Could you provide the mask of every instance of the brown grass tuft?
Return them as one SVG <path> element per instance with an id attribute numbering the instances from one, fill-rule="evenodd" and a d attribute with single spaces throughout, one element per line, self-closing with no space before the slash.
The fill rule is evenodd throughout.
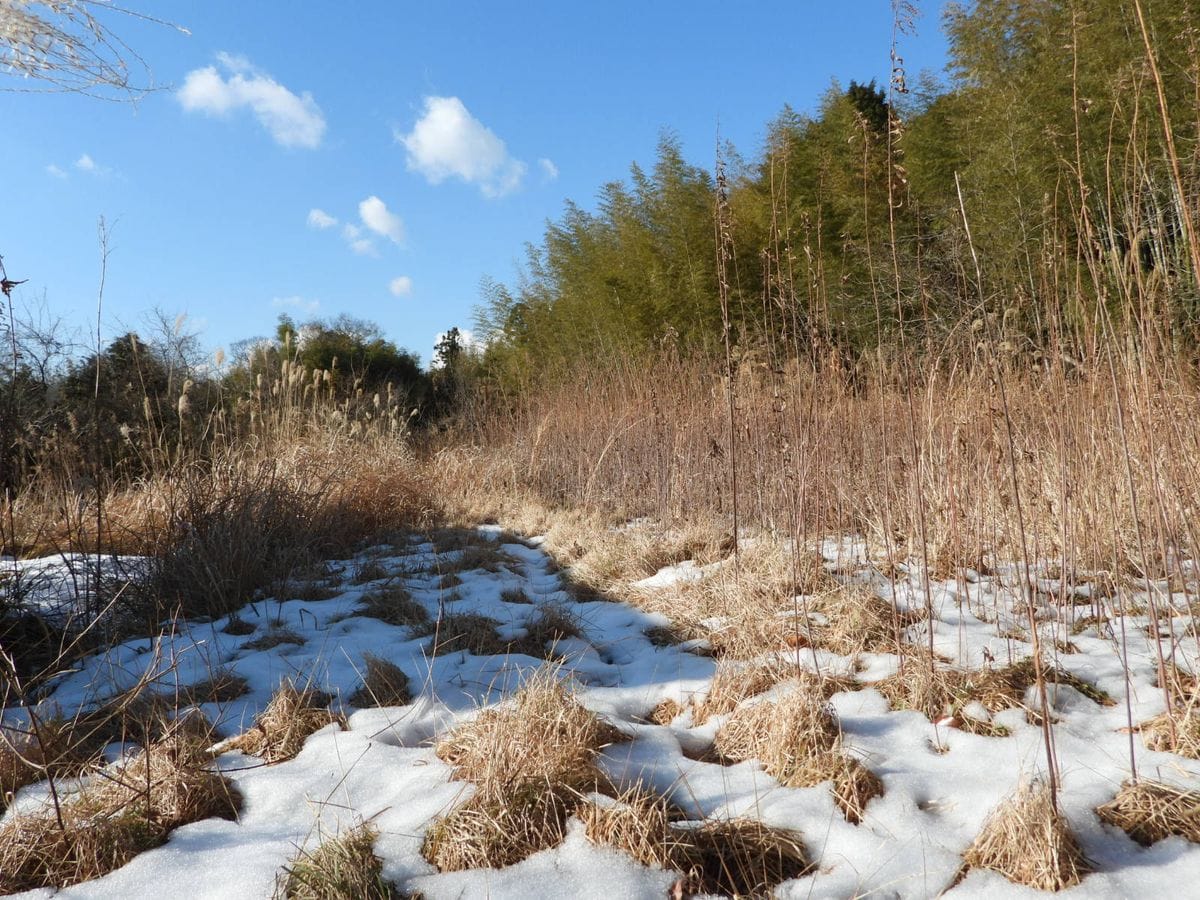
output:
<path id="1" fill-rule="evenodd" d="M 583 637 L 581 626 L 576 616 L 563 607 L 555 604 L 546 604 L 538 608 L 525 624 L 527 634 L 511 646 L 512 651 L 525 653 L 531 656 L 553 659 L 558 657 L 556 650 L 557 645 L 566 639 Z"/>
<path id="2" fill-rule="evenodd" d="M 964 696 L 964 672 L 936 663 L 930 663 L 928 651 L 902 659 L 901 671 L 865 686 L 877 689 L 889 702 L 892 709 L 915 710 L 936 721 L 952 711 Z"/>
<path id="3" fill-rule="evenodd" d="M 962 714 L 963 706 L 976 700 L 991 712 L 1014 708 L 1025 708 L 1024 698 L 1028 689 L 1036 683 L 1036 667 L 1031 657 L 995 669 L 965 670 L 946 666 L 937 661 L 931 666 L 927 649 L 910 654 L 905 658 L 902 671 L 869 685 L 879 690 L 895 709 L 910 709 L 920 711 L 932 720 L 953 715 L 956 726 L 966 731 L 992 736 L 1004 736 L 1007 730 Z M 1102 690 L 1065 670 L 1046 664 L 1042 670 L 1046 682 L 1071 686 L 1096 703 L 1110 707 L 1114 701 Z"/>
<path id="4" fill-rule="evenodd" d="M 238 809 L 239 798 L 222 776 L 202 768 L 206 757 L 202 743 L 186 733 L 175 733 L 155 743 L 123 766 L 107 769 L 54 810 L 50 807 L 9 817 L 0 828 L 0 892 L 62 887 L 97 878 L 123 865 L 139 853 L 164 843 L 171 829 L 212 816 L 232 818 Z"/>
<path id="5" fill-rule="evenodd" d="M 386 578 L 391 574 L 388 569 L 376 560 L 366 560 L 358 565 L 353 572 L 352 583 L 357 584 L 364 584 L 373 581 L 381 580 Z"/>
<path id="6" fill-rule="evenodd" d="M 830 707 L 822 702 L 819 696 L 800 688 L 776 700 L 765 700 L 740 707 L 717 733 L 714 748 L 721 758 L 734 761 L 759 760 L 765 770 L 782 784 L 792 787 L 811 787 L 827 781 L 832 782 L 835 800 L 849 822 L 858 823 L 862 819 L 867 803 L 884 792 L 882 782 L 860 762 L 842 751 L 840 727 Z"/>
<path id="7" fill-rule="evenodd" d="M 514 864 L 541 850 L 556 846 L 565 837 L 567 820 L 574 802 L 573 793 L 544 783 L 524 782 L 496 790 L 482 790 L 465 803 L 431 825 L 426 835 L 422 850 L 424 857 L 444 872 L 473 868 L 497 868 Z"/>
<path id="8" fill-rule="evenodd" d="M 503 568 L 517 565 L 518 561 L 510 554 L 503 550 L 499 544 L 486 540 L 485 542 L 469 545 L 460 552 L 453 565 L 459 571 L 483 571 L 491 573 L 500 572 Z"/>
<path id="9" fill-rule="evenodd" d="M 621 849 L 642 864 L 682 871 L 687 893 L 719 894 L 737 897 L 766 897 L 782 882 L 805 875 L 812 867 L 799 834 L 746 819 L 716 820 L 699 823 L 681 823 L 681 815 L 663 800 L 638 789 L 624 794 L 617 802 L 603 805 L 592 800 L 581 803 L 577 811 L 591 841 Z"/>
<path id="10" fill-rule="evenodd" d="M 437 621 L 428 623 L 423 630 L 427 634 L 435 636 L 433 651 L 435 655 L 464 651 L 478 656 L 503 654 L 507 652 L 509 644 L 498 635 L 496 629 L 499 624 L 496 620 L 476 613 L 448 613 Z"/>
<path id="11" fill-rule="evenodd" d="M 53 776 L 74 775 L 84 771 L 97 756 L 99 749 L 92 740 L 81 746 L 74 732 L 75 723 L 64 719 L 40 720 L 37 729 L 27 728 L 0 727 L 0 812 L 7 807 L 10 795 L 25 786 Z"/>
<path id="12" fill-rule="evenodd" d="M 1095 810 L 1102 821 L 1120 828 L 1136 841 L 1147 846 L 1172 835 L 1181 836 L 1192 842 L 1200 843 L 1200 792 L 1185 790 L 1161 783 L 1143 781 L 1136 783 L 1126 782 L 1115 798 Z"/>
<path id="13" fill-rule="evenodd" d="M 682 837 L 671 825 L 685 817 L 679 811 L 674 809 L 662 798 L 638 788 L 623 793 L 616 801 L 601 802 L 589 798 L 579 804 L 576 813 L 584 825 L 588 838 L 597 844 L 615 847 L 627 853 L 642 865 L 674 868 L 681 855 Z"/>
<path id="14" fill-rule="evenodd" d="M 242 645 L 242 650 L 260 651 L 273 649 L 284 644 L 299 645 L 306 643 L 306 639 L 294 630 L 283 626 L 272 626 L 265 634 Z"/>
<path id="15" fill-rule="evenodd" d="M 811 598 L 810 609 L 823 617 L 823 623 L 811 627 L 813 644 L 843 655 L 851 655 L 861 652 L 898 652 L 898 629 L 901 641 L 905 629 L 924 618 L 923 614 L 898 610 L 893 604 L 878 596 L 873 589 L 863 586 L 842 586 Z"/>
<path id="16" fill-rule="evenodd" d="M 371 824 L 363 824 L 335 838 L 323 841 L 313 851 L 302 851 L 278 878 L 275 897 L 290 900 L 389 900 L 396 894 L 382 876 L 382 862 L 374 853 L 374 843 L 379 833 Z"/>
<path id="17" fill-rule="evenodd" d="M 244 695 L 250 689 L 247 680 L 228 668 L 213 670 L 208 679 L 179 689 L 178 695 L 181 702 L 187 705 L 198 705 L 206 703 L 225 703 L 230 702 Z"/>
<path id="18" fill-rule="evenodd" d="M 1145 744 L 1149 749 L 1168 752 L 1174 752 L 1193 759 L 1200 759 L 1200 694 L 1196 694 L 1183 706 L 1157 716 L 1141 724 L 1140 731 Z"/>
<path id="19" fill-rule="evenodd" d="M 339 717 L 328 710 L 329 696 L 308 688 L 298 689 L 290 679 L 282 682 L 267 707 L 258 717 L 250 730 L 217 746 L 216 751 L 240 750 L 251 755 L 260 756 L 268 763 L 275 763 L 291 759 L 299 753 L 308 736 L 329 724 L 341 721 Z"/>
<path id="20" fill-rule="evenodd" d="M 421 628 L 428 624 L 430 617 L 425 607 L 419 602 L 398 582 L 369 592 L 363 596 L 356 614 L 377 619 L 394 626 Z"/>
<path id="21" fill-rule="evenodd" d="M 969 868 L 983 868 L 998 872 L 1013 882 L 1041 890 L 1058 891 L 1079 884 L 1090 869 L 1076 840 L 1061 815 L 1055 809 L 1049 788 L 1041 783 L 1030 786 L 1022 785 L 1015 794 L 995 809 L 986 821 L 980 833 L 964 855 L 964 865 Z"/>
<path id="22" fill-rule="evenodd" d="M 352 705 L 361 708 L 400 706 L 408 704 L 412 698 L 408 686 L 409 681 L 407 675 L 396 664 L 369 653 L 364 653 L 365 672 L 362 685 L 347 699 Z"/>
<path id="23" fill-rule="evenodd" d="M 706 697 L 695 705 L 695 722 L 701 725 L 713 716 L 731 713 L 745 700 L 769 690 L 777 684 L 797 674 L 797 668 L 793 665 L 777 660 L 773 660 L 746 665 L 724 660 L 718 665 Z"/>
<path id="24" fill-rule="evenodd" d="M 753 819 L 733 819 L 708 822 L 687 832 L 686 837 L 694 849 L 688 855 L 689 866 L 687 872 L 689 885 L 695 893 L 726 894 L 730 896 L 750 898 L 772 896 L 774 887 L 788 880 L 801 877 L 813 869 L 800 835 L 787 829 L 775 828 Z"/>
<path id="25" fill-rule="evenodd" d="M 519 587 L 512 587 L 501 590 L 500 597 L 501 601 L 514 604 L 532 604 L 533 602 L 525 590 Z"/>
<path id="26" fill-rule="evenodd" d="M 242 619 L 235 614 L 230 616 L 226 626 L 223 630 L 223 633 L 235 636 L 243 636 L 251 634 L 256 630 L 256 626 Z"/>
<path id="27" fill-rule="evenodd" d="M 648 720 L 655 724 L 666 726 L 685 711 L 688 707 L 673 699 L 668 698 L 658 703 L 648 716 Z"/>
<path id="28" fill-rule="evenodd" d="M 508 705 L 483 711 L 476 719 L 461 726 L 437 745 L 437 755 L 453 768 L 454 777 L 473 781 L 486 793 L 498 786 L 528 783 L 547 784 L 583 791 L 594 789 L 600 776 L 595 767 L 595 759 L 604 747 L 623 739 L 621 733 L 578 703 L 559 681 L 557 667 L 547 667 L 529 679 Z"/>

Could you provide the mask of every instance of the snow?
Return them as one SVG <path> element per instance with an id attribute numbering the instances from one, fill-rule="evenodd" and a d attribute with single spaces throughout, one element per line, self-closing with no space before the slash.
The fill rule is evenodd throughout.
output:
<path id="1" fill-rule="evenodd" d="M 138 576 L 146 564 L 143 557 L 129 556 L 64 553 L 31 560 L 20 560 L 0 555 L 0 608 L 7 607 L 34 614 L 51 623 L 61 627 L 69 624 L 79 627 L 102 611 L 95 609 L 97 601 L 97 572 L 100 588 L 118 586 Z"/>
<path id="2" fill-rule="evenodd" d="M 215 669 L 226 669 L 248 680 L 251 691 L 234 701 L 200 707 L 229 736 L 248 726 L 283 678 L 299 678 L 344 699 L 358 687 L 364 652 L 384 656 L 404 669 L 417 696 L 405 707 L 357 710 L 344 703 L 349 727 L 330 726 L 310 737 L 296 759 L 270 766 L 234 751 L 217 760 L 245 799 L 239 821 L 207 820 L 177 829 L 167 843 L 98 880 L 63 890 L 63 897 L 266 897 L 296 850 L 369 819 L 381 832 L 376 847 L 387 878 L 426 897 L 664 897 L 677 874 L 640 866 L 623 854 L 591 844 L 575 821 L 565 842 L 508 868 L 439 874 L 419 853 L 429 824 L 472 794 L 472 785 L 454 781 L 431 747 L 434 739 L 509 694 L 544 661 L 523 655 L 477 657 L 461 651 L 431 658 L 430 638 L 354 613 L 365 592 L 399 582 L 429 611 L 473 612 L 493 617 L 512 638 L 544 604 L 568 604 L 588 639 L 564 643 L 563 675 L 576 681 L 580 701 L 634 738 L 604 751 L 599 764 L 620 787 L 643 784 L 666 795 L 694 818 L 747 816 L 798 830 L 818 866 L 813 874 L 779 886 L 780 897 L 841 897 L 864 894 L 892 897 L 1022 897 L 1033 893 L 989 872 L 971 871 L 956 884 L 962 856 L 990 811 L 1021 783 L 1046 769 L 1041 730 L 1017 710 L 972 712 L 1009 729 L 1009 737 L 986 737 L 935 724 L 913 711 L 892 711 L 872 683 L 896 671 L 896 656 L 868 652 L 854 661 L 825 652 L 801 654 L 799 664 L 856 676 L 859 685 L 832 697 L 848 749 L 881 778 L 887 793 L 869 804 L 862 824 L 848 824 L 835 805 L 829 787 L 784 788 L 755 761 L 726 765 L 689 758 L 708 746 L 722 719 L 695 726 L 688 711 L 668 725 L 650 724 L 646 717 L 664 698 L 683 702 L 707 691 L 716 663 L 681 646 L 657 647 L 643 633 L 665 620 L 618 601 L 574 602 L 539 539 L 517 544 L 496 526 L 482 526 L 477 536 L 494 541 L 513 561 L 497 571 L 469 570 L 452 592 L 439 588 L 439 577 L 461 555 L 415 539 L 408 546 L 376 548 L 336 565 L 336 596 L 325 601 L 273 598 L 246 605 L 236 616 L 256 629 L 253 634 L 227 635 L 228 620 L 180 623 L 167 635 L 135 639 L 88 658 L 56 682 L 41 711 L 85 709 L 149 677 L 168 690 L 206 680 Z M 1110 898 L 1179 893 L 1181 885 L 1200 882 L 1200 847 L 1174 837 L 1145 849 L 1097 818 L 1093 808 L 1111 798 L 1129 772 L 1126 687 L 1135 724 L 1164 711 L 1163 694 L 1156 686 L 1157 656 L 1143 597 L 1130 588 L 1119 599 L 1129 614 L 1105 628 L 1085 619 L 1097 601 L 1085 585 L 1062 585 L 1041 569 L 1027 577 L 1018 566 L 999 566 L 968 578 L 931 581 L 932 621 L 911 626 L 906 637 L 964 666 L 1003 665 L 1032 654 L 1023 586 L 1032 584 L 1038 633 L 1059 666 L 1110 694 L 1116 705 L 1102 706 L 1067 684 L 1050 688 L 1065 813 L 1096 870 L 1067 895 Z M 926 606 L 919 563 L 894 585 L 880 579 L 860 538 L 829 538 L 821 546 L 831 571 L 871 583 L 904 610 Z M 82 559 L 60 556 L 18 563 L 29 606 L 53 617 L 77 601 L 68 589 Z M 1186 787 L 1200 785 L 1200 761 L 1148 750 L 1139 738 L 1132 741 L 1140 773 Z M 1195 672 L 1198 648 L 1190 617 L 1163 622 L 1175 637 L 1165 644 L 1179 668 Z M 685 561 L 638 583 L 635 592 L 661 590 L 710 576 L 716 568 Z M 254 650 L 251 643 L 273 627 L 293 630 L 304 642 Z M 27 809 L 44 801 L 45 784 L 21 790 L 13 809 Z M 362 585 L 352 579 L 366 563 L 378 564 L 388 576 Z M 1152 584 L 1163 601 L 1185 606 L 1190 595 Z M 501 593 L 522 587 L 533 604 L 504 602 Z M 112 575 L 136 571 L 137 561 L 112 560 Z M 6 709 L 6 721 L 21 721 L 25 712 Z M 1055 603 L 1059 591 L 1081 605 Z"/>

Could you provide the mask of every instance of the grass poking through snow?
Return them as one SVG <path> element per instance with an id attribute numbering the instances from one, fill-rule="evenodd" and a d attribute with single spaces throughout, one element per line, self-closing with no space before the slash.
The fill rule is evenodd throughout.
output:
<path id="1" fill-rule="evenodd" d="M 288 900 L 389 900 L 396 894 L 382 876 L 382 863 L 374 853 L 374 843 L 379 832 L 369 824 L 363 824 L 337 837 L 322 842 L 313 851 L 302 851 L 280 877 L 275 897 Z"/>
<path id="2" fill-rule="evenodd" d="M 1044 783 L 1020 786 L 1016 793 L 995 809 L 985 822 L 981 831 L 963 856 L 965 868 L 982 868 L 996 871 L 1015 883 L 1046 891 L 1062 890 L 1078 884 L 1090 868 L 1074 836 L 1060 813 L 1055 809 L 1049 788 Z"/>

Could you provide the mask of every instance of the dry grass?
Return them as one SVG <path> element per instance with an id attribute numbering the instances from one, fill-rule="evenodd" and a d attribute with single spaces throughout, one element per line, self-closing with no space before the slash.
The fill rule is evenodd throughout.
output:
<path id="1" fill-rule="evenodd" d="M 317 579 L 304 579 L 306 580 L 288 581 L 278 593 L 283 597 L 290 600 L 298 600 L 314 602 L 329 600 L 339 595 L 341 591 L 336 585 L 326 581 Z"/>
<path id="2" fill-rule="evenodd" d="M 1120 828 L 1136 841 L 1147 846 L 1173 835 L 1181 836 L 1192 842 L 1200 843 L 1200 792 L 1186 790 L 1157 782 L 1141 781 L 1136 783 L 1126 782 L 1114 799 L 1095 810 L 1102 821 Z"/>
<path id="3" fill-rule="evenodd" d="M 78 774 L 86 769 L 97 757 L 100 748 L 94 740 L 81 745 L 75 733 L 76 722 L 57 718 L 39 721 L 37 728 L 0 727 L 0 812 L 7 807 L 11 794 L 23 787 L 50 777 Z"/>
<path id="4" fill-rule="evenodd" d="M 63 800 L 57 813 L 52 807 L 10 816 L 0 828 L 0 890 L 5 893 L 38 888 L 58 888 L 97 878 L 125 864 L 137 854 L 164 843 L 173 828 L 211 816 L 231 818 L 237 813 L 239 798 L 223 777 L 202 767 L 206 758 L 202 742 L 181 731 L 151 745 L 125 765 L 104 770 L 78 792 Z"/>
<path id="5" fill-rule="evenodd" d="M 371 824 L 362 824 L 335 838 L 323 841 L 313 851 L 302 851 L 279 877 L 275 897 L 288 900 L 391 900 L 396 894 L 382 876 L 382 863 L 374 853 L 374 843 L 379 833 Z"/>
<path id="6" fill-rule="evenodd" d="M 550 666 L 533 675 L 507 705 L 481 712 L 474 720 L 464 724 L 437 745 L 436 754 L 453 769 L 454 777 L 471 781 L 480 786 L 482 793 L 493 793 L 496 787 L 528 783 L 559 786 L 579 791 L 593 790 L 600 778 L 594 761 L 604 747 L 624 739 L 621 733 L 578 703 L 558 679 L 558 668 Z"/>
<path id="7" fill-rule="evenodd" d="M 718 666 L 710 684 L 708 692 L 702 701 L 695 704 L 694 718 L 697 724 L 702 724 L 714 715 L 722 715 L 732 712 L 745 700 L 769 690 L 776 685 L 797 674 L 796 666 L 776 660 L 755 663 L 747 665 L 723 660 Z"/>
<path id="8" fill-rule="evenodd" d="M 422 849 L 423 856 L 442 871 L 455 871 L 471 868 L 497 868 L 514 864 L 541 850 L 557 846 L 565 836 L 567 820 L 575 800 L 571 792 L 543 783 L 526 782 L 507 786 L 501 790 L 483 790 L 429 827 Z"/>
<path id="9" fill-rule="evenodd" d="M 241 649 L 249 651 L 261 651 L 270 650 L 285 644 L 300 646 L 306 643 L 306 639 L 293 629 L 279 625 L 273 625 L 261 636 L 243 644 Z"/>
<path id="10" fill-rule="evenodd" d="M 951 716 L 960 729 L 987 735 L 1002 736 L 1008 731 L 965 714 L 964 709 L 971 701 L 978 701 L 990 712 L 1026 708 L 1025 697 L 1029 688 L 1035 685 L 1037 673 L 1033 658 L 1027 658 L 1002 667 L 968 670 L 947 666 L 936 660 L 931 664 L 927 649 L 906 654 L 901 671 L 893 675 L 868 685 L 879 690 L 895 709 L 909 709 L 919 711 L 934 721 Z M 1042 673 L 1047 684 L 1065 684 L 1097 703 L 1110 707 L 1115 702 L 1104 691 L 1065 670 L 1044 663 Z"/>
<path id="11" fill-rule="evenodd" d="M 532 604 L 533 602 L 525 590 L 519 587 L 512 587 L 501 590 L 500 597 L 501 601 L 514 604 Z"/>
<path id="12" fill-rule="evenodd" d="M 829 751 L 840 743 L 841 731 L 831 707 L 805 692 L 797 690 L 780 697 L 742 705 L 730 716 L 717 733 L 715 747 L 722 756 L 734 760 L 759 759 L 765 769 L 784 783 L 796 783 L 805 761 Z"/>
<path id="13" fill-rule="evenodd" d="M 9 795 L 22 787 L 44 779 L 79 775 L 94 765 L 107 745 L 114 743 L 134 743 L 141 746 L 162 741 L 169 737 L 190 739 L 202 743 L 209 741 L 214 727 L 204 716 L 194 713 L 179 714 L 181 709 L 205 703 L 223 703 L 242 695 L 247 689 L 247 681 L 225 669 L 216 669 L 206 681 L 173 689 L 156 687 L 153 682 L 142 683 L 86 712 L 80 712 L 72 717 L 39 718 L 36 727 L 0 727 L 0 810 L 7 805 Z"/>
<path id="14" fill-rule="evenodd" d="M 800 668 L 793 662 L 775 658 L 746 663 L 723 659 L 718 665 L 705 697 L 694 704 L 694 720 L 701 725 L 713 716 L 727 714 L 738 708 L 744 700 L 759 695 L 784 682 L 796 681 L 805 692 L 819 694 L 824 700 L 843 690 L 853 690 L 858 686 L 849 678 L 826 675 L 817 675 Z"/>
<path id="15" fill-rule="evenodd" d="M 884 793 L 882 782 L 858 760 L 842 751 L 840 727 L 831 709 L 820 697 L 801 687 L 777 699 L 766 699 L 739 707 L 717 733 L 714 748 L 721 758 L 734 761 L 759 760 L 766 771 L 782 784 L 792 787 L 811 787 L 827 781 L 832 782 L 835 800 L 849 822 L 861 822 L 868 801 Z"/>
<path id="16" fill-rule="evenodd" d="M 869 683 L 864 686 L 875 688 L 886 698 L 893 709 L 905 709 L 919 711 L 931 720 L 935 721 L 951 713 L 963 697 L 965 677 L 964 671 L 945 666 L 936 661 L 931 662 L 926 650 L 918 655 L 902 658 L 899 672 L 878 681 Z"/>
<path id="17" fill-rule="evenodd" d="M 674 869 L 684 874 L 679 886 L 684 895 L 715 894 L 746 898 L 771 896 L 780 883 L 806 874 L 813 869 L 800 835 L 749 819 L 717 820 L 684 824 L 664 800 L 636 790 L 624 795 L 615 803 L 602 805 L 592 800 L 581 804 L 578 811 L 591 841 L 625 851 L 641 864 Z"/>
<path id="18" fill-rule="evenodd" d="M 464 583 L 462 579 L 456 572 L 447 572 L 440 577 L 437 584 L 439 590 L 448 591 L 460 586 Z"/>
<path id="19" fill-rule="evenodd" d="M 558 669 L 550 666 L 531 677 L 506 706 L 484 711 L 474 720 L 461 726 L 437 745 L 436 754 L 452 768 L 454 777 L 473 781 L 478 789 L 472 798 L 433 825 L 427 834 L 423 850 L 426 858 L 445 871 L 484 866 L 506 866 L 562 841 L 570 811 L 583 794 L 608 784 L 594 763 L 602 748 L 622 738 L 620 733 L 579 704 L 558 680 Z"/>
<path id="20" fill-rule="evenodd" d="M 212 671 L 209 678 L 178 689 L 177 697 L 180 704 L 193 706 L 208 703 L 225 703 L 230 702 L 244 695 L 250 687 L 246 679 L 227 668 L 220 668 Z M 168 690 L 167 696 L 172 696 Z"/>
<path id="21" fill-rule="evenodd" d="M 393 663 L 367 652 L 364 656 L 364 666 L 363 683 L 348 699 L 349 703 L 360 708 L 399 706 L 407 705 L 411 700 L 408 677 L 400 668 Z"/>
<path id="22" fill-rule="evenodd" d="M 456 652 L 465 652 L 479 656 L 504 654 L 508 651 L 509 643 L 502 639 L 496 630 L 500 623 L 489 617 L 473 613 L 447 613 L 437 621 L 429 622 L 424 629 L 425 633 L 434 636 L 433 653 L 439 655 Z"/>
<path id="23" fill-rule="evenodd" d="M 643 865 L 677 869 L 687 853 L 686 834 L 671 826 L 685 817 L 681 812 L 673 808 L 662 798 L 638 788 L 624 793 L 616 800 L 607 799 L 603 802 L 591 799 L 582 802 L 577 809 L 577 815 L 584 824 L 588 838 L 598 844 L 615 847 L 627 853 Z"/>
<path id="24" fill-rule="evenodd" d="M 461 550 L 453 563 L 454 568 L 460 571 L 482 571 L 492 573 L 499 572 L 508 567 L 516 566 L 518 562 L 515 557 L 503 550 L 498 543 L 485 539 L 478 543 L 474 543 Z"/>
<path id="25" fill-rule="evenodd" d="M 243 636 L 251 634 L 256 630 L 256 626 L 242 619 L 235 614 L 230 616 L 223 633 L 235 636 Z"/>
<path id="26" fill-rule="evenodd" d="M 1055 891 L 1071 887 L 1079 883 L 1090 868 L 1077 842 L 1060 813 L 1055 810 L 1049 789 L 1046 785 L 1036 784 L 1032 786 L 1022 785 L 1015 794 L 995 809 L 985 822 L 980 833 L 964 855 L 964 867 L 983 868 L 998 872 L 1013 882 L 1040 890 Z"/>
<path id="27" fill-rule="evenodd" d="M 1177 753 L 1194 759 L 1200 759 L 1200 691 L 1196 691 L 1193 685 L 1186 685 L 1183 692 L 1173 691 L 1174 706 L 1166 712 L 1140 724 L 1140 732 L 1148 749 Z"/>
<path id="28" fill-rule="evenodd" d="M 513 644 L 511 649 L 516 652 L 522 652 L 532 656 L 551 659 L 558 658 L 557 647 L 563 640 L 584 638 L 581 625 L 576 616 L 563 606 L 554 604 L 544 604 L 537 609 L 525 624 L 526 635 Z"/>
<path id="29" fill-rule="evenodd" d="M 851 656 L 862 651 L 896 653 L 905 629 L 924 618 L 923 614 L 899 610 L 891 603 L 879 597 L 872 589 L 861 586 L 845 586 L 811 597 L 809 608 L 820 615 L 824 622 L 810 624 L 807 631 L 813 644 L 836 653 Z"/>
<path id="30" fill-rule="evenodd" d="M 690 708 L 676 700 L 668 698 L 657 704 L 647 718 L 652 723 L 664 726 L 668 725 Z"/>
<path id="31" fill-rule="evenodd" d="M 328 696 L 309 688 L 300 689 L 290 680 L 285 680 L 276 691 L 267 707 L 256 719 L 250 730 L 217 746 L 214 751 L 238 750 L 262 758 L 269 764 L 291 759 L 299 753 L 308 736 L 326 726 L 342 720 L 327 708 L 330 701 Z"/>
<path id="32" fill-rule="evenodd" d="M 352 584 L 362 584 L 387 578 L 391 575 L 389 570 L 376 560 L 368 560 L 361 563 L 355 568 L 352 580 Z"/>
<path id="33" fill-rule="evenodd" d="M 428 611 L 419 601 L 415 600 L 404 586 L 398 583 L 393 583 L 365 594 L 357 611 L 359 615 L 377 619 L 393 626 L 421 629 L 428 625 L 430 618 Z"/>
<path id="34" fill-rule="evenodd" d="M 1037 666 L 1031 656 L 1003 667 L 969 673 L 967 689 L 991 711 L 1020 706 L 1027 690 L 1036 684 Z M 1094 685 L 1063 669 L 1044 663 L 1041 674 L 1046 684 L 1060 684 L 1070 686 L 1094 702 L 1104 706 L 1112 706 L 1116 703 L 1108 694 Z"/>
<path id="35" fill-rule="evenodd" d="M 773 895 L 773 888 L 788 880 L 801 877 L 811 871 L 812 866 L 800 835 L 789 830 L 768 826 L 757 820 L 748 818 L 705 822 L 687 832 L 688 842 L 695 848 L 689 855 L 687 874 L 688 887 L 695 893 L 722 894 L 742 898 L 764 898 Z"/>

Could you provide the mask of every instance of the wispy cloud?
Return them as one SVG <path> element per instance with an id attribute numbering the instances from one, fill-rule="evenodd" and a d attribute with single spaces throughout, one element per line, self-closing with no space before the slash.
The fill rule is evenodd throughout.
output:
<path id="1" fill-rule="evenodd" d="M 499 197 L 516 190 L 521 184 L 528 168 L 525 163 L 510 156 L 504 141 L 471 114 L 458 97 L 425 97 L 422 115 L 408 134 L 396 132 L 395 138 L 406 148 L 408 168 L 421 174 L 433 185 L 452 177 L 477 185 L 486 197 Z"/>
<path id="2" fill-rule="evenodd" d="M 295 309 L 304 313 L 309 314 L 315 313 L 320 308 L 320 301 L 315 299 L 308 299 L 294 294 L 293 296 L 272 298 L 272 306 L 283 309 Z"/>
<path id="3" fill-rule="evenodd" d="M 372 195 L 359 203 L 359 215 L 363 224 L 373 232 L 390 240 L 397 245 L 402 244 L 404 239 L 404 226 L 400 217 L 389 211 L 385 203 L 377 196 Z"/>
<path id="4" fill-rule="evenodd" d="M 307 218 L 307 223 L 310 228 L 321 230 L 325 230 L 334 227 L 338 224 L 338 219 L 318 208 L 314 208 L 309 211 Z"/>
<path id="5" fill-rule="evenodd" d="M 540 158 L 537 162 L 538 166 L 542 173 L 544 183 L 555 181 L 559 176 L 559 169 L 553 161 L 547 158 Z"/>
<path id="6" fill-rule="evenodd" d="M 243 57 L 219 53 L 217 57 L 218 66 L 209 66 L 188 72 L 176 96 L 185 110 L 216 116 L 224 116 L 241 109 L 249 109 L 276 142 L 285 147 L 317 148 L 320 144 L 326 128 L 326 120 L 309 91 L 298 95 L 255 67 Z"/>
<path id="7" fill-rule="evenodd" d="M 50 175 L 58 179 L 68 179 L 68 173 L 55 164 L 50 164 L 45 167 L 45 171 Z"/>
<path id="8" fill-rule="evenodd" d="M 82 153 L 71 166 L 78 172 L 97 177 L 105 177 L 112 174 L 112 168 L 100 165 L 89 153 Z M 48 167 L 48 172 L 51 168 L 57 171 L 50 172 L 57 177 L 65 177 L 66 173 L 59 166 Z M 58 175 L 59 171 L 63 175 Z"/>
<path id="9" fill-rule="evenodd" d="M 359 226 L 352 223 L 345 223 L 342 228 L 342 235 L 353 252 L 359 255 L 378 256 L 378 252 L 372 240 L 363 234 L 363 229 Z"/>
<path id="10" fill-rule="evenodd" d="M 340 226 L 340 234 L 348 246 L 355 254 L 375 257 L 379 255 L 376 238 L 384 238 L 398 246 L 402 246 L 405 238 L 405 228 L 401 217 L 390 210 L 385 202 L 376 195 L 371 195 L 358 204 L 358 222 L 341 220 L 320 208 L 311 208 L 306 219 L 308 227 L 319 230 L 327 230 Z"/>
<path id="11" fill-rule="evenodd" d="M 393 296 L 400 297 L 408 296 L 411 294 L 413 285 L 412 280 L 409 276 L 398 276 L 390 281 L 389 286 L 389 290 Z"/>

